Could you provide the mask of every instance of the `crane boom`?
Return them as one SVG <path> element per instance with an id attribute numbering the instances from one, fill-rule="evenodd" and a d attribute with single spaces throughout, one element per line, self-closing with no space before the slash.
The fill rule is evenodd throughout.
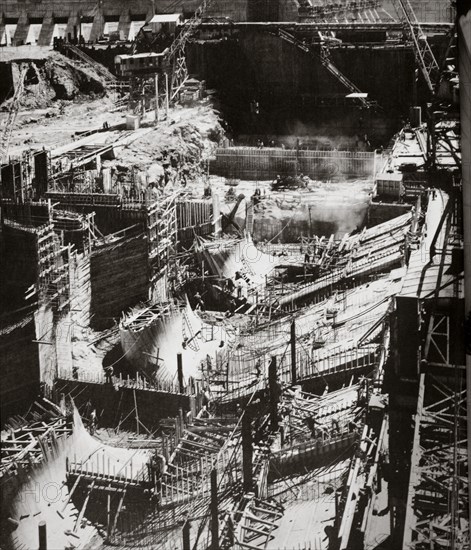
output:
<path id="1" fill-rule="evenodd" d="M 359 94 L 359 98 L 363 106 L 367 108 L 378 107 L 376 102 L 366 99 L 361 92 L 361 90 L 335 66 L 330 57 L 330 52 L 328 46 L 324 44 L 321 44 L 320 56 L 316 56 L 327 70 L 352 93 Z M 284 40 L 294 45 L 306 53 L 314 55 L 310 47 L 297 38 L 292 34 L 282 29 L 278 29 L 278 36 Z"/>
<path id="2" fill-rule="evenodd" d="M 417 65 L 421 71 L 430 92 L 434 96 L 439 79 L 440 73 L 440 67 L 432 51 L 425 34 L 422 30 L 409 0 L 394 0 L 394 5 L 399 18 L 408 37 L 413 42 L 414 48 L 414 52 Z"/>

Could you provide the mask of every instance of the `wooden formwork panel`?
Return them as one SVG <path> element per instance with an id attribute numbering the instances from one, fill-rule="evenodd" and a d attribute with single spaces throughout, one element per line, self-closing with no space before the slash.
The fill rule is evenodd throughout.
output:
<path id="1" fill-rule="evenodd" d="M 211 173 L 222 176 L 246 179 L 272 179 L 279 175 L 287 175 L 304 174 L 316 179 L 329 179 L 340 176 L 347 177 L 375 177 L 375 153 L 366 152 L 334 151 L 288 150 L 272 148 L 236 148 L 221 148 L 216 151 L 216 157 L 211 162 L 210 167 Z"/>
<path id="2" fill-rule="evenodd" d="M 122 310 L 133 305 L 142 300 L 146 300 L 149 284 L 147 239 L 143 236 L 129 238 L 117 244 L 107 246 L 93 252 L 90 261 L 91 307 L 92 321 L 99 323 L 112 324 L 112 319 L 119 316 Z"/>

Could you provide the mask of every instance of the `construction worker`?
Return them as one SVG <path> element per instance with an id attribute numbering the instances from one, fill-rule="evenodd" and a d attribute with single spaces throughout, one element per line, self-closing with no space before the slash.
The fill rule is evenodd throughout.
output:
<path id="1" fill-rule="evenodd" d="M 226 286 L 227 290 L 231 295 L 235 289 L 235 285 L 233 280 L 231 278 L 227 278 L 226 281 Z"/>
<path id="2" fill-rule="evenodd" d="M 206 357 L 206 364 L 207 370 L 208 372 L 212 371 L 212 362 L 211 358 L 209 354 L 207 354 Z"/>
<path id="3" fill-rule="evenodd" d="M 96 409 L 92 409 L 92 410 L 90 413 L 90 432 L 92 435 L 94 434 L 96 430 L 97 420 Z"/>
<path id="4" fill-rule="evenodd" d="M 113 384 L 113 378 L 114 370 L 112 365 L 109 366 L 105 368 L 105 374 L 106 382 L 112 384 Z"/>
<path id="5" fill-rule="evenodd" d="M 160 462 L 157 457 L 156 455 L 152 455 L 150 460 L 147 465 L 148 467 L 149 479 L 151 483 L 155 488 L 157 481 L 160 477 L 161 472 L 160 471 Z"/>
<path id="6" fill-rule="evenodd" d="M 257 379 L 260 378 L 261 374 L 262 374 L 261 367 L 261 361 L 262 360 L 258 359 L 255 365 Z"/>
<path id="7" fill-rule="evenodd" d="M 340 428 L 338 419 L 334 417 L 333 419 L 332 417 L 332 425 L 331 427 L 332 435 L 341 433 L 340 432 Z"/>
<path id="8" fill-rule="evenodd" d="M 209 388 L 205 387 L 203 391 L 202 398 L 202 403 L 203 407 L 205 407 L 209 408 L 210 404 L 211 397 L 210 395 Z"/>
<path id="9" fill-rule="evenodd" d="M 358 431 L 358 427 L 356 423 L 352 421 L 349 421 L 348 426 L 349 432 L 352 433 L 357 433 Z"/>
<path id="10" fill-rule="evenodd" d="M 194 297 L 196 302 L 195 309 L 198 310 L 205 311 L 205 305 L 203 300 L 199 292 L 196 292 L 196 293 Z"/>
<path id="11" fill-rule="evenodd" d="M 257 187 L 255 190 L 253 195 L 252 196 L 253 203 L 255 206 L 260 203 L 261 197 L 261 193 L 260 188 Z"/>
<path id="12" fill-rule="evenodd" d="M 248 287 L 247 283 L 239 271 L 236 271 L 235 276 L 235 285 L 237 289 L 237 297 L 241 300 L 247 300 L 248 292 Z"/>

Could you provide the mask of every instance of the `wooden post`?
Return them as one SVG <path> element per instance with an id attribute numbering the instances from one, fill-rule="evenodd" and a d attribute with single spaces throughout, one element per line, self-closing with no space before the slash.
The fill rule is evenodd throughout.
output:
<path id="1" fill-rule="evenodd" d="M 338 490 L 335 490 L 334 494 L 335 500 L 335 508 L 334 525 L 334 529 L 338 529 L 339 521 L 340 510 L 339 507 L 339 495 Z"/>
<path id="2" fill-rule="evenodd" d="M 197 413 L 196 399 L 195 392 L 194 384 L 193 382 L 192 394 L 190 397 L 190 402 L 191 418 L 191 422 L 196 417 Z"/>
<path id="3" fill-rule="evenodd" d="M 228 520 L 228 542 L 231 548 L 235 545 L 234 526 L 234 521 L 232 515 L 229 515 Z"/>
<path id="4" fill-rule="evenodd" d="M 177 357 L 177 366 L 178 376 L 179 390 L 182 395 L 184 393 L 183 376 L 183 369 L 182 354 L 178 352 Z"/>
<path id="5" fill-rule="evenodd" d="M 219 534 L 218 511 L 218 499 L 217 476 L 217 471 L 214 467 L 211 471 L 211 550 L 219 550 Z"/>
<path id="6" fill-rule="evenodd" d="M 158 74 L 156 74 L 155 77 L 155 98 L 156 102 L 155 113 L 155 122 L 158 123 L 159 121 L 159 91 L 158 78 Z"/>
<path id="7" fill-rule="evenodd" d="M 47 550 L 47 534 L 46 523 L 44 520 L 39 522 L 38 526 L 39 542 L 39 550 Z"/>
<path id="8" fill-rule="evenodd" d="M 139 418 L 138 411 L 136 394 L 135 389 L 133 389 L 133 393 L 135 409 L 136 425 L 136 429 L 138 436 L 139 434 Z"/>
<path id="9" fill-rule="evenodd" d="M 295 321 L 293 318 L 291 325 L 291 381 L 292 385 L 296 385 L 297 381 L 296 358 L 296 332 Z"/>
<path id="10" fill-rule="evenodd" d="M 177 415 L 175 418 L 175 439 L 178 444 L 179 438 L 180 440 L 179 425 L 179 418 Z"/>
<path id="11" fill-rule="evenodd" d="M 110 536 L 111 530 L 111 494 L 112 493 L 108 492 L 107 497 L 107 540 Z"/>
<path id="12" fill-rule="evenodd" d="M 183 526 L 183 550 L 191 550 L 190 541 L 190 521 L 186 520 Z"/>
<path id="13" fill-rule="evenodd" d="M 164 435 L 163 434 L 162 441 L 163 455 L 165 458 L 166 462 L 168 462 L 169 457 L 168 448 L 168 444 L 167 437 Z"/>
<path id="14" fill-rule="evenodd" d="M 278 427 L 278 406 L 279 392 L 277 380 L 276 356 L 272 356 L 269 366 L 269 372 L 268 374 L 269 378 L 268 382 L 269 382 L 270 409 L 270 413 L 271 427 L 276 430 Z"/>
<path id="15" fill-rule="evenodd" d="M 165 77 L 166 95 L 166 99 L 165 97 L 166 103 L 165 102 L 166 111 L 166 117 L 168 120 L 169 106 L 169 80 L 168 75 L 169 74 L 165 73 Z"/>
<path id="16" fill-rule="evenodd" d="M 252 419 L 246 410 L 242 417 L 242 449 L 243 471 L 243 487 L 244 493 L 251 492 L 253 491 L 253 452 L 252 429 Z"/>

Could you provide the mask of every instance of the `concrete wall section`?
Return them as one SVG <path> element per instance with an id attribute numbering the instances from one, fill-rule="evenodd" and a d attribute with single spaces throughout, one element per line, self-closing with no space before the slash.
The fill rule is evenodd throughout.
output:
<path id="1" fill-rule="evenodd" d="M 180 407 L 185 413 L 190 407 L 190 396 L 159 391 L 143 390 L 123 387 L 116 389 L 112 384 L 95 384 L 86 382 L 63 380 L 59 379 L 56 384 L 56 390 L 59 395 L 63 393 L 72 397 L 79 410 L 83 410 L 89 401 L 92 408 L 96 408 L 99 426 L 115 427 L 121 424 L 122 429 L 136 429 L 136 405 L 139 419 L 149 430 L 156 429 L 159 424 L 159 419 L 178 416 Z M 141 425 L 138 431 L 143 432 L 144 430 Z"/>
<path id="2" fill-rule="evenodd" d="M 56 375 L 57 367 L 56 338 L 56 331 L 57 327 L 54 321 L 54 315 L 50 307 L 45 306 L 41 306 L 35 313 L 34 317 L 35 321 L 35 331 L 37 335 L 37 339 L 40 343 L 38 345 L 38 353 L 40 373 L 40 380 L 45 383 L 48 387 L 52 389 L 53 383 Z"/>
<path id="3" fill-rule="evenodd" d="M 149 278 L 147 256 L 147 242 L 145 238 L 140 236 L 127 239 L 119 243 L 107 246 L 93 252 L 90 262 L 91 304 L 91 325 L 95 328 L 104 328 L 113 324 L 113 319 L 119 317 L 122 310 L 139 302 L 147 300 L 148 294 Z"/>
<path id="4" fill-rule="evenodd" d="M 169 283 L 168 280 L 168 268 L 166 267 L 159 276 L 152 281 L 149 291 L 149 300 L 154 303 L 157 302 L 164 302 L 168 300 Z"/>
<path id="5" fill-rule="evenodd" d="M 398 216 L 402 215 L 411 210 L 412 205 L 408 204 L 403 204 L 393 203 L 389 204 L 385 203 L 373 203 L 370 204 L 367 215 L 367 226 L 372 227 L 392 219 Z"/>
<path id="6" fill-rule="evenodd" d="M 283 22 L 294 21 L 298 21 L 299 17 L 298 16 L 298 3 L 294 0 L 284 0 L 281 2 L 279 2 L 278 9 L 279 11 L 278 16 L 278 20 Z"/>
<path id="7" fill-rule="evenodd" d="M 38 344 L 39 372 L 40 382 L 44 384 L 47 394 L 51 391 L 53 387 L 54 381 L 57 376 L 59 366 L 70 371 L 72 368 L 72 346 L 71 342 L 72 328 L 70 313 L 65 314 L 59 317 L 55 314 L 50 306 L 46 305 L 41 305 L 34 315 L 36 338 Z"/>
<path id="8" fill-rule="evenodd" d="M 414 57 L 411 49 L 343 50 L 332 50 L 333 63 L 364 92 L 384 109 L 377 113 L 361 110 L 354 100 L 345 98 L 349 92 L 338 80 L 327 71 L 316 57 L 303 52 L 291 44 L 266 32 L 245 31 L 240 33 L 237 39 L 190 44 L 187 49 L 187 60 L 190 72 L 205 80 L 209 88 L 217 88 L 225 117 L 236 134 L 313 135 L 326 134 L 329 129 L 338 136 L 349 135 L 351 129 L 361 137 L 369 127 L 371 141 L 373 129 L 376 134 L 388 137 L 397 129 L 393 120 L 408 113 L 414 77 Z M 259 103 L 259 112 L 255 115 L 251 107 L 255 100 Z"/>
<path id="9" fill-rule="evenodd" d="M 70 258 L 69 265 L 70 273 L 69 277 L 70 281 L 70 286 L 71 308 L 73 323 L 79 327 L 85 327 L 89 325 L 90 319 L 91 295 L 90 268 L 90 256 L 87 254 L 81 254 L 73 253 Z"/>
<path id="10" fill-rule="evenodd" d="M 12 63 L 0 63 L 0 104 L 5 100 L 12 96 L 14 92 L 13 86 L 12 67 Z M 1 43 L 1 33 L 0 35 L 0 45 Z"/>
<path id="11" fill-rule="evenodd" d="M 256 22 L 257 21 L 265 22 L 270 21 L 278 21 L 279 13 L 279 0 L 248 0 L 247 7 L 247 20 Z"/>
<path id="12" fill-rule="evenodd" d="M 29 231 L 25 228 L 6 219 L 2 229 L 4 246 L 2 257 L 0 259 L 0 270 L 2 273 L 2 286 L 0 293 L 4 299 L 4 311 L 11 310 L 25 306 L 25 292 L 32 285 L 36 283 L 38 274 L 36 236 L 33 231 Z"/>
<path id="13" fill-rule="evenodd" d="M 121 16 L 124 9 L 134 16 L 139 15 L 152 16 L 152 3 L 147 0 L 126 0 L 126 2 L 118 2 L 114 0 L 101 0 L 98 5 L 96 0 L 9 0 L 2 4 L 3 15 L 8 20 L 15 18 L 25 20 L 21 22 L 23 28 L 29 19 L 45 18 L 52 12 L 56 18 L 80 15 L 84 17 L 95 17 L 97 13 L 97 7 L 99 4 L 103 16 Z M 167 0 L 155 0 L 156 13 L 175 12 L 181 11 L 187 14 L 192 13 L 200 3 L 195 0 L 183 0 L 177 3 Z M 69 27 L 67 32 L 72 32 Z"/>
<path id="14" fill-rule="evenodd" d="M 31 315 L 11 326 L 0 329 L 0 361 L 2 377 L 0 387 L 1 419 L 2 425 L 9 415 L 24 413 L 38 394 L 40 386 L 40 379 L 38 345 L 34 341 L 36 337 L 34 317 Z"/>
<path id="15" fill-rule="evenodd" d="M 335 93 L 348 93 L 343 85 L 334 77 L 312 56 L 301 51 L 295 46 L 267 33 L 246 32 L 241 38 L 240 46 L 257 76 L 257 85 L 262 88 L 268 84 L 285 91 L 287 85 L 292 84 L 291 92 L 324 95 Z M 408 72 L 408 63 L 413 61 L 412 50 L 354 50 L 347 52 L 343 50 L 332 50 L 332 62 L 364 92 L 369 93 L 371 98 L 381 103 L 397 103 L 399 98 L 407 97 L 412 83 L 412 69 Z M 390 77 L 394 69 L 394 80 Z"/>

